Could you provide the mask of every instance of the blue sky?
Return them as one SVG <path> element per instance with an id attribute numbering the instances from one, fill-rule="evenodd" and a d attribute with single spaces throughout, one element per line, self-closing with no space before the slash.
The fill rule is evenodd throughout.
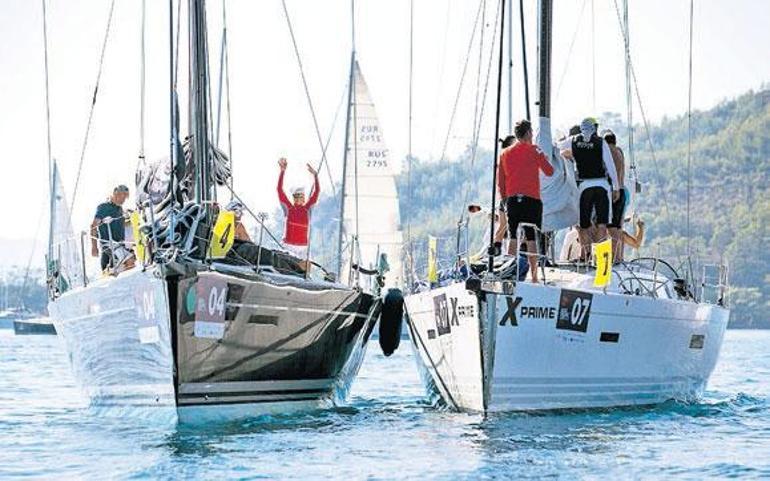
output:
<path id="1" fill-rule="evenodd" d="M 232 129 L 236 186 L 255 210 L 273 211 L 277 157 L 285 155 L 290 160 L 289 184 L 310 181 L 300 166 L 321 156 L 279 0 L 227 0 L 231 69 Z M 1 238 L 32 238 L 47 196 L 41 3 L 34 0 L 3 0 L 0 4 L 0 139 L 5 151 L 0 199 L 5 220 Z M 132 183 L 139 146 L 139 70 L 140 0 L 118 0 L 74 216 L 76 228 L 85 228 L 97 203 L 104 199 L 114 183 Z M 608 111 L 625 112 L 622 42 L 612 0 L 555 0 L 553 76 L 555 126 L 566 126 L 587 115 Z M 74 184 L 109 6 L 109 0 L 49 0 L 49 25 L 53 153 L 59 160 L 69 195 Z M 770 80 L 770 2 L 755 0 L 695 0 L 693 106 L 702 110 Z M 439 159 L 478 3 L 474 0 L 415 0 L 414 105 L 413 150 L 418 157 Z M 407 150 L 407 83 L 409 24 L 409 0 L 360 0 L 357 5 L 357 51 L 395 161 L 402 159 Z M 684 113 L 687 105 L 687 23 L 689 3 L 685 0 L 630 0 L 632 54 L 645 109 L 653 120 Z M 346 0 L 287 0 L 323 137 L 327 135 L 345 87 L 350 47 L 350 3 Z M 168 144 L 167 1 L 147 0 L 147 157 L 165 156 Z M 461 151 L 471 136 L 479 46 L 475 46 L 454 127 L 448 138 L 449 157 Z M 514 118 L 524 115 L 518 19 L 514 25 Z M 535 98 L 536 60 L 535 0 L 525 0 L 532 94 Z M 208 0 L 211 52 L 218 52 L 222 1 Z M 328 155 L 333 175 L 340 177 L 343 122 L 338 121 Z M 489 145 L 492 135 L 493 88 L 489 93 L 481 139 Z M 494 0 L 487 0 L 486 55 L 493 30 Z M 592 96 L 594 60 L 596 64 L 596 97 Z M 595 51 L 590 47 L 593 23 Z"/>

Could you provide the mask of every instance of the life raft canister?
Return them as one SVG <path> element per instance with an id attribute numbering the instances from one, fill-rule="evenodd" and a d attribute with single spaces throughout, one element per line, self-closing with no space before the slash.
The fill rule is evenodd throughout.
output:
<path id="1" fill-rule="evenodd" d="M 388 290 L 384 299 L 380 315 L 379 330 L 379 341 L 382 351 L 385 356 L 389 356 L 396 351 L 399 345 L 401 336 L 404 300 L 403 294 L 400 289 L 392 288 Z"/>

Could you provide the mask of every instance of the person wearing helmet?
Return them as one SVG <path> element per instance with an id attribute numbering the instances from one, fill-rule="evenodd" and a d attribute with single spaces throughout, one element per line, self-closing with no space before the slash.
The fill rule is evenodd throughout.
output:
<path id="1" fill-rule="evenodd" d="M 234 239 L 240 241 L 251 242 L 251 239 L 245 227 L 242 222 L 242 218 L 245 207 L 242 202 L 233 199 L 224 209 L 234 213 L 235 217 L 235 226 Z"/>
<path id="2" fill-rule="evenodd" d="M 583 120 L 580 125 L 580 133 L 566 138 L 557 145 L 563 156 L 574 162 L 580 194 L 579 207 L 579 234 L 580 242 L 586 254 L 590 251 L 590 239 L 586 231 L 592 224 L 592 217 L 595 213 L 596 223 L 599 239 L 604 239 L 608 237 L 607 226 L 610 220 L 611 203 L 617 200 L 620 196 L 618 175 L 611 153 L 607 144 L 597 133 L 598 124 L 595 119 L 589 117 Z"/>
<path id="3" fill-rule="evenodd" d="M 308 234 L 311 212 L 318 199 L 320 188 L 317 171 L 308 163 L 306 168 L 314 178 L 314 184 L 309 199 L 305 200 L 305 188 L 299 187 L 292 190 L 292 201 L 290 201 L 284 192 L 283 184 L 285 172 L 288 164 L 286 158 L 280 158 L 279 163 L 280 171 L 277 188 L 278 198 L 286 218 L 285 232 L 283 241 L 285 249 L 304 263 L 308 254 Z"/>

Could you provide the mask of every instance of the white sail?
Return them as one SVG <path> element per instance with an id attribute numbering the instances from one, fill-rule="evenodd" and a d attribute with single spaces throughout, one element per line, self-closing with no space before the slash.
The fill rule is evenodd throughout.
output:
<path id="1" fill-rule="evenodd" d="M 58 287 L 61 291 L 65 291 L 72 287 L 82 285 L 83 281 L 83 267 L 81 253 L 80 239 L 75 237 L 71 219 L 71 215 L 58 166 L 54 160 L 53 167 L 53 187 L 51 209 L 51 237 L 53 258 L 58 260 L 58 267 L 60 275 L 60 283 Z"/>
<path id="2" fill-rule="evenodd" d="M 536 142 L 543 152 L 547 154 L 554 169 L 553 176 L 547 177 L 541 174 L 541 197 L 543 204 L 542 227 L 543 231 L 554 231 L 570 227 L 577 224 L 579 219 L 578 204 L 579 197 L 573 168 L 567 164 L 553 144 L 552 140 L 550 118 L 540 118 Z"/>
<path id="3" fill-rule="evenodd" d="M 345 181 L 343 232 L 345 244 L 341 273 L 342 281 L 347 281 L 351 249 L 350 238 L 357 233 L 360 250 L 360 265 L 365 268 L 373 268 L 377 266 L 378 253 L 385 253 L 390 269 L 386 276 L 386 285 L 390 287 L 401 286 L 402 282 L 401 258 L 402 254 L 402 233 L 400 229 L 400 215 L 393 163 L 366 83 L 356 60 L 353 73 L 354 85 L 349 130 L 347 162 Z"/>

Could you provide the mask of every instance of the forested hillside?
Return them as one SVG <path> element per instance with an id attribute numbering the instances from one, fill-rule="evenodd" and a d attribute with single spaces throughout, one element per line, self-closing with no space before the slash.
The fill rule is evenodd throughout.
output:
<path id="1" fill-rule="evenodd" d="M 707 111 L 693 113 L 691 180 L 691 248 L 695 255 L 706 256 L 718 261 L 721 255 L 729 262 L 732 287 L 733 326 L 770 327 L 770 148 L 770 90 L 764 89 L 723 103 Z M 410 225 L 418 253 L 423 253 L 427 235 L 438 236 L 442 262 L 450 262 L 454 251 L 457 221 L 468 201 L 489 205 L 491 193 L 491 155 L 489 151 L 480 151 L 472 164 L 469 150 L 457 159 L 439 164 L 413 159 L 410 190 L 405 169 L 398 182 L 404 231 Z M 652 150 L 643 126 L 635 126 L 637 163 L 644 192 L 638 197 L 638 213 L 647 221 L 648 237 L 642 253 L 649 255 L 657 253 L 670 258 L 686 252 L 687 134 L 687 118 L 683 116 L 662 121 L 651 127 Z M 333 267 L 337 238 L 339 201 L 329 196 L 322 199 L 314 214 L 313 233 L 313 252 L 325 265 Z M 604 113 L 599 119 L 602 127 L 614 128 L 623 148 L 626 130 L 617 113 Z M 478 219 L 472 224 L 473 240 L 480 248 L 484 237 L 484 220 Z"/>

